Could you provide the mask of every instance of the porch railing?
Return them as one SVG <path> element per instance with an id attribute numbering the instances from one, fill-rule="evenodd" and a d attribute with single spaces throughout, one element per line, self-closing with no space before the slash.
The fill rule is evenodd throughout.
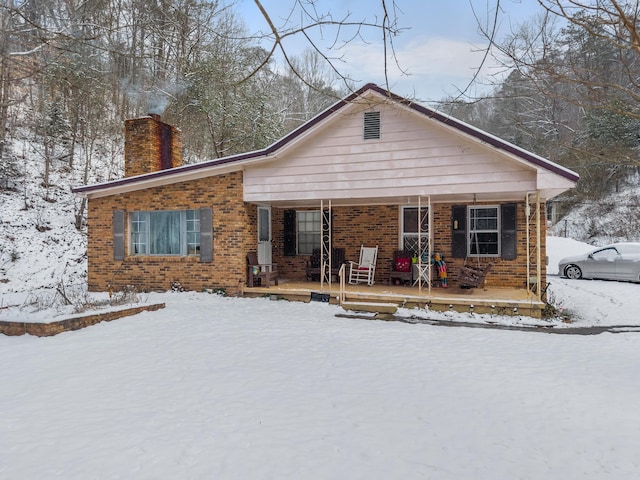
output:
<path id="1" fill-rule="evenodd" d="M 339 270 L 338 274 L 340 281 L 340 287 L 339 302 L 341 306 L 344 303 L 346 295 L 345 272 L 345 264 L 342 264 Z"/>

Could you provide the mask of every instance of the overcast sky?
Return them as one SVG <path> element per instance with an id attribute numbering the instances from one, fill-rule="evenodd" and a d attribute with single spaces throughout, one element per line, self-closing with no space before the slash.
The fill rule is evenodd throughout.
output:
<path id="1" fill-rule="evenodd" d="M 488 44 L 479 33 L 477 17 L 485 26 L 489 18 L 492 22 L 498 0 L 395 0 L 399 27 L 406 29 L 394 39 L 399 65 L 410 75 L 404 75 L 391 63 L 389 71 L 391 89 L 395 93 L 427 102 L 440 100 L 449 95 L 456 96 L 459 89 L 464 89 L 473 77 L 475 71 L 482 61 L 483 50 Z M 339 52 L 344 55 L 344 63 L 337 62 L 338 66 L 360 82 L 358 86 L 370 82 L 384 85 L 384 70 L 382 42 L 379 33 L 369 32 L 366 38 L 368 44 L 354 39 Z M 350 21 L 373 20 L 382 13 L 379 0 L 316 0 L 317 12 L 331 12 L 334 19 L 340 19 L 350 12 Z M 536 0 L 500 0 L 499 21 L 500 35 L 504 35 L 520 23 L 530 20 L 541 11 Z M 253 0 L 237 0 L 236 7 L 251 32 L 266 29 L 266 25 Z M 277 26 L 283 25 L 296 0 L 261 0 Z M 288 50 L 298 53 L 305 44 L 305 37 L 298 36 L 287 44 Z M 336 32 L 328 29 L 324 33 L 325 39 L 332 39 Z M 490 61 L 484 73 L 498 72 Z M 290 21 L 299 20 L 300 11 L 298 6 Z M 392 0 L 387 0 L 387 8 L 392 7 Z"/>

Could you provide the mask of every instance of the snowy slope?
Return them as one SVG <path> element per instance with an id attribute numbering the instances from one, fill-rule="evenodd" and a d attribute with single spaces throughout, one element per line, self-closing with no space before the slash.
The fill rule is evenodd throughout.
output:
<path id="1" fill-rule="evenodd" d="M 12 190 L 0 190 L 0 292 L 28 292 L 43 288 L 51 288 L 63 284 L 68 291 L 86 288 L 86 230 L 78 231 L 75 227 L 76 213 L 79 209 L 81 200 L 71 193 L 71 188 L 78 185 L 101 182 L 121 177 L 123 168 L 123 143 L 120 133 L 90 143 L 90 149 L 84 150 L 81 145 L 76 145 L 73 170 L 69 166 L 66 146 L 58 145 L 53 152 L 48 187 L 44 186 L 45 169 L 42 150 L 42 140 L 35 137 L 29 130 L 17 129 L 4 154 L 12 160 L 19 173 L 19 177 L 2 183 L 2 187 L 9 186 Z M 90 166 L 86 170 L 87 182 L 83 178 L 87 161 Z"/>
<path id="2" fill-rule="evenodd" d="M 71 192 L 71 187 L 81 183 L 79 176 L 71 173 L 66 162 L 54 161 L 50 173 L 50 185 L 47 189 L 42 186 L 44 175 L 44 165 L 38 151 L 27 138 L 14 142 L 13 149 L 21 153 L 18 168 L 22 176 L 15 181 L 16 190 L 0 190 L 0 292 L 22 292 L 55 287 L 62 282 L 68 287 L 77 287 L 86 283 L 86 235 L 75 228 L 75 214 L 79 201 Z"/>
<path id="3" fill-rule="evenodd" d="M 613 193 L 598 201 L 584 201 L 573 208 L 571 212 L 555 224 L 552 230 L 555 235 L 571 238 L 597 246 L 613 243 L 629 241 L 640 242 L 640 174 L 630 179 L 630 185 L 617 193 Z"/>
<path id="4" fill-rule="evenodd" d="M 0 252 L 0 273 L 1 291 L 11 292 L 54 287 L 62 282 L 66 285 L 80 285 L 86 282 L 86 236 L 74 228 L 74 199 L 67 187 L 50 187 L 46 200 L 40 191 L 27 192 L 26 197 L 10 192 L 0 192 L 0 200 L 2 207 L 0 214 L 1 229 Z M 25 203 L 29 206 L 25 210 Z"/>

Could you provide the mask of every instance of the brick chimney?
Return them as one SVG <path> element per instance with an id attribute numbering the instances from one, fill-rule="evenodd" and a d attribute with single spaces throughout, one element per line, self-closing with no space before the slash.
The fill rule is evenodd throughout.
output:
<path id="1" fill-rule="evenodd" d="M 180 166 L 182 165 L 182 133 L 179 129 L 161 121 L 160 115 L 150 113 L 147 117 L 125 120 L 125 177 L 129 177 Z"/>

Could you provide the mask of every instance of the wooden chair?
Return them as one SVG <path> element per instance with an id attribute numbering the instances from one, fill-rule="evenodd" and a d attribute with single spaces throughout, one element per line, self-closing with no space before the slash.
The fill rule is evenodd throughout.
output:
<path id="1" fill-rule="evenodd" d="M 391 267 L 390 280 L 389 280 L 392 285 L 396 283 L 402 284 L 406 283 L 411 285 L 412 281 L 412 264 L 411 255 L 403 250 L 396 250 L 393 255 L 393 262 Z"/>
<path id="2" fill-rule="evenodd" d="M 313 249 L 312 254 L 307 264 L 306 271 L 306 281 L 312 281 L 316 279 L 320 280 L 321 270 L 321 249 L 317 248 Z M 331 255 L 332 255 L 331 260 L 332 266 L 331 271 L 331 275 L 337 277 L 341 266 L 345 261 L 345 248 L 333 248 Z"/>
<path id="3" fill-rule="evenodd" d="M 374 247 L 364 247 L 362 244 L 360 254 L 360 258 L 358 262 L 350 261 L 349 276 L 349 284 L 366 283 L 370 286 L 374 284 L 374 280 L 378 250 L 378 246 Z"/>
<path id="4" fill-rule="evenodd" d="M 259 264 L 256 251 L 252 251 L 247 254 L 247 283 L 249 287 L 253 287 L 257 284 L 261 284 L 264 278 L 266 288 L 269 287 L 272 280 L 274 281 L 275 285 L 278 285 L 278 272 L 276 263 L 268 264 Z"/>
<path id="5" fill-rule="evenodd" d="M 319 278 L 321 270 L 321 248 L 316 248 L 312 250 L 312 253 L 307 263 L 306 270 L 306 281 L 312 281 Z"/>
<path id="6" fill-rule="evenodd" d="M 486 277 L 493 265 L 493 263 L 487 263 L 486 265 L 477 267 L 465 266 L 460 267 L 457 279 L 458 283 L 461 288 L 474 288 L 482 285 Z"/>

